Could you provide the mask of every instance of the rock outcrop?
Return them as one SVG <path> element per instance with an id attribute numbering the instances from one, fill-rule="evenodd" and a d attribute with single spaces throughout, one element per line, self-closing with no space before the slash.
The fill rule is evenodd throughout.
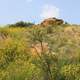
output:
<path id="1" fill-rule="evenodd" d="M 41 24 L 43 26 L 56 25 L 60 25 L 64 23 L 65 22 L 61 19 L 53 18 L 47 18 L 49 19 L 45 19 Z"/>

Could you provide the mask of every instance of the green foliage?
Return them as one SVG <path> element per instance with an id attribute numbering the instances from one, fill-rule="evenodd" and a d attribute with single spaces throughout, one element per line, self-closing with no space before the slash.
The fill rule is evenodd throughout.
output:
<path id="1" fill-rule="evenodd" d="M 75 64 L 71 65 L 67 65 L 63 67 L 62 66 L 61 72 L 64 79 L 65 80 L 79 80 L 80 78 L 80 64 Z"/>
<path id="2" fill-rule="evenodd" d="M 48 26 L 47 29 L 47 33 L 49 34 L 53 33 L 53 27 L 52 26 Z"/>
<path id="3" fill-rule="evenodd" d="M 29 27 L 26 28 L 26 26 L 24 27 L 20 27 L 25 25 L 29 26 L 30 25 L 24 24 L 22 21 L 19 25 L 18 23 L 15 28 L 13 26 L 9 27 L 0 28 L 0 80 L 80 80 L 80 28 L 78 25 L 77 27 L 72 25 L 73 26 L 69 25 L 66 26 L 66 24 L 59 26 L 60 25 L 52 27 L 54 26 L 43 27 L 39 26 Z M 64 27 L 65 26 L 67 27 Z"/>
<path id="4" fill-rule="evenodd" d="M 14 24 L 9 25 L 9 27 L 30 27 L 34 25 L 33 23 L 27 22 L 29 23 L 22 21 L 20 21 Z"/>

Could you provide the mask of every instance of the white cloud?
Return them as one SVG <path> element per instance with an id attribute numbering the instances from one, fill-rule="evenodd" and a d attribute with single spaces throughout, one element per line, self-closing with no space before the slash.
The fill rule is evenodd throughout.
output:
<path id="1" fill-rule="evenodd" d="M 30 3 L 34 0 L 26 0 L 26 2 Z"/>
<path id="2" fill-rule="evenodd" d="M 58 18 L 59 17 L 59 13 L 60 11 L 58 10 L 60 9 L 55 6 L 46 4 L 47 5 L 44 5 L 42 9 L 42 13 L 40 15 L 41 18 L 44 19 L 54 17 Z"/>

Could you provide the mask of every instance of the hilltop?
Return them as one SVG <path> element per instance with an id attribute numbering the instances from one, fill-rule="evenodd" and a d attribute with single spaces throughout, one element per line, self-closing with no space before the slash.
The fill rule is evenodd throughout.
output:
<path id="1" fill-rule="evenodd" d="M 50 18 L 46 19 L 43 21 L 41 23 L 42 26 L 46 26 L 55 25 L 60 25 L 64 23 L 65 22 L 61 19 L 59 19 L 52 17 L 54 18 Z"/>

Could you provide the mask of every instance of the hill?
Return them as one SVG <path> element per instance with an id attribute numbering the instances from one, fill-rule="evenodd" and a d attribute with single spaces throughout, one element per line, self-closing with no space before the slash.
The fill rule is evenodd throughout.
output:
<path id="1" fill-rule="evenodd" d="M 54 19 L 56 21 L 53 21 L 53 19 L 47 19 L 48 20 L 44 20 L 41 24 L 37 25 L 32 25 L 32 27 L 27 27 L 29 26 L 24 27 L 18 26 L 14 27 L 7 26 L 3 28 L 0 28 L 0 80 L 79 80 L 80 78 L 80 26 L 78 25 L 65 24 L 63 20 L 58 19 Z M 56 20 L 60 22 L 61 20 L 62 22 L 58 24 L 57 23 Z M 52 21 L 51 24 L 50 22 L 49 24 L 50 20 Z M 45 28 L 44 26 L 43 24 L 45 24 Z M 56 24 L 54 24 L 55 22 Z"/>

